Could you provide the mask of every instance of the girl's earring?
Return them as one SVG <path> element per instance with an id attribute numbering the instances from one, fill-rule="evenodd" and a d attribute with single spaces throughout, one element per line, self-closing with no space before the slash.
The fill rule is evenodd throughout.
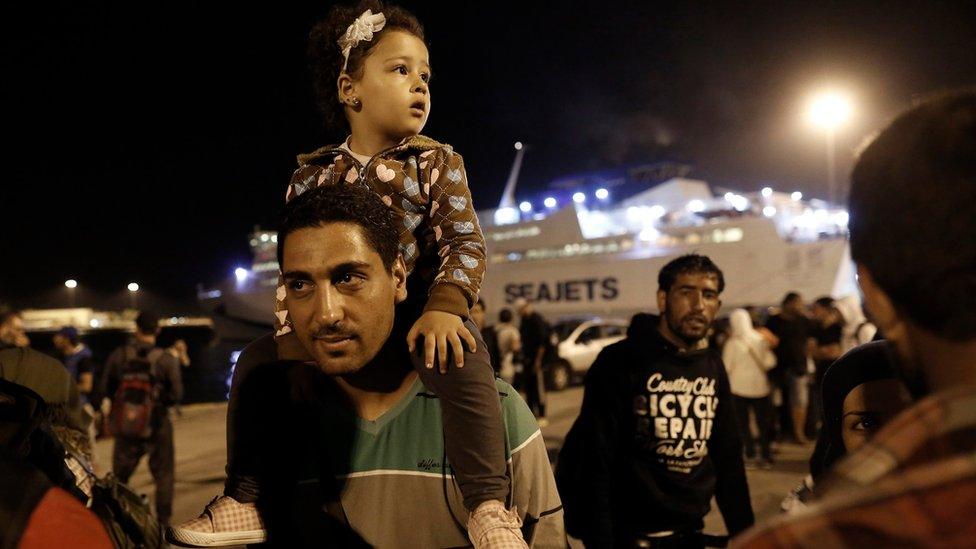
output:
<path id="1" fill-rule="evenodd" d="M 359 98 L 353 98 L 351 101 L 351 105 L 355 108 L 359 109 L 362 105 L 362 104 Z"/>

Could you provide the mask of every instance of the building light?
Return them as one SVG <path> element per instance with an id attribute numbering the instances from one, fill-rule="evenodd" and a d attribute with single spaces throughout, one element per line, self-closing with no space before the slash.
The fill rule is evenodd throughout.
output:
<path id="1" fill-rule="evenodd" d="M 557 202 L 555 198 L 553 197 L 547 197 L 544 201 L 544 205 L 548 208 L 554 208 L 557 206 Z"/>
<path id="2" fill-rule="evenodd" d="M 777 209 L 773 206 L 767 206 L 763 208 L 763 215 L 768 218 L 771 218 L 775 216 L 777 212 Z"/>
<path id="3" fill-rule="evenodd" d="M 773 191 L 770 187 L 764 187 L 761 191 L 761 195 L 764 197 L 768 198 L 772 195 Z"/>
<path id="4" fill-rule="evenodd" d="M 586 199 L 586 195 L 582 192 L 575 192 L 572 197 L 573 201 L 579 204 L 583 204 L 584 203 Z"/>
<path id="5" fill-rule="evenodd" d="M 517 209 L 513 208 L 498 208 L 494 214 L 494 221 L 496 225 L 501 225 L 517 223 L 519 220 L 519 213 Z"/>
<path id="6" fill-rule="evenodd" d="M 746 211 L 749 207 L 749 202 L 747 198 L 743 196 L 739 195 L 733 195 L 731 202 L 734 208 L 738 211 Z"/>
<path id="7" fill-rule="evenodd" d="M 270 240 L 270 236 L 266 233 L 262 233 L 260 236 L 260 241 L 265 243 L 269 241 Z"/>
<path id="8" fill-rule="evenodd" d="M 795 201 L 799 201 L 801 200 L 803 196 L 801 192 L 797 191 L 795 191 L 790 195 L 792 200 Z"/>
<path id="9" fill-rule="evenodd" d="M 703 201 L 698 199 L 694 199 L 689 202 L 686 207 L 689 211 L 695 213 L 699 213 L 705 211 L 706 207 Z"/>
<path id="10" fill-rule="evenodd" d="M 609 192 L 608 190 L 604 188 L 600 188 L 595 191 L 595 195 L 597 199 L 601 200 L 605 200 L 609 198 Z"/>
<path id="11" fill-rule="evenodd" d="M 666 211 L 664 207 L 660 205 L 651 206 L 649 211 L 652 218 L 655 219 L 659 219 L 665 215 Z"/>
<path id="12" fill-rule="evenodd" d="M 532 205 L 529 201 L 524 201 L 520 203 L 519 208 L 523 213 L 528 213 L 532 211 Z"/>

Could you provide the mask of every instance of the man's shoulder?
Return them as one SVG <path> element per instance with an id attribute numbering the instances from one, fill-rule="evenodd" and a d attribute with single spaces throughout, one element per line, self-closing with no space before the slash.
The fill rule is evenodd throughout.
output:
<path id="1" fill-rule="evenodd" d="M 528 406 L 517 391 L 509 384 L 503 380 L 495 378 L 496 388 L 500 396 L 510 452 L 514 452 L 536 437 L 541 432 L 536 420 Z"/>
<path id="2" fill-rule="evenodd" d="M 41 352 L 28 348 L 7 348 L 0 351 L 0 377 L 7 380 L 24 386 L 39 394 L 48 404 L 68 402 L 70 392 L 70 388 L 73 383 L 70 374 L 60 361 Z"/>
<path id="3" fill-rule="evenodd" d="M 848 546 L 870 541 L 880 548 L 896 544 L 911 546 L 968 546 L 976 534 L 976 522 L 971 520 L 976 508 L 976 455 L 969 454 L 930 463 L 890 475 L 870 485 L 837 493 L 828 492 L 824 499 L 793 515 L 782 516 L 747 532 L 735 541 L 734 547 L 761 548 L 797 547 L 813 539 L 831 540 L 832 546 Z"/>

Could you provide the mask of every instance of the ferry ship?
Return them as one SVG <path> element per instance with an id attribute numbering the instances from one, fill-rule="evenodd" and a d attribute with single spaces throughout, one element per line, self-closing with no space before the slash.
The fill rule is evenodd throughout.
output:
<path id="1" fill-rule="evenodd" d="M 724 311 L 745 305 L 766 306 L 778 304 L 786 292 L 795 291 L 806 297 L 858 295 L 847 239 L 848 212 L 819 200 L 807 200 L 798 192 L 783 192 L 767 187 L 756 193 L 713 188 L 705 181 L 689 178 L 687 165 L 656 164 L 563 179 L 554 183 L 549 193 L 515 201 L 515 188 L 524 150 L 517 145 L 516 158 L 498 208 L 478 212 L 487 247 L 487 269 L 481 294 L 493 319 L 495 313 L 523 296 L 550 320 L 597 315 L 624 318 L 641 311 L 656 311 L 657 273 L 664 264 L 681 254 L 696 253 L 707 255 L 723 270 L 726 286 L 722 296 Z M 249 240 L 255 257 L 250 269 L 241 267 L 222 287 L 199 293 L 201 300 L 226 316 L 271 326 L 278 266 L 275 260 L 277 234 L 256 229 Z"/>

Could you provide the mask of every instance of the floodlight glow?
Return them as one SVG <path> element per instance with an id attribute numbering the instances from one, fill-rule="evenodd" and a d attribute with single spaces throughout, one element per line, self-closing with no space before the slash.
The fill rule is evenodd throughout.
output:
<path id="1" fill-rule="evenodd" d="M 524 201 L 519 204 L 519 209 L 524 213 L 528 213 L 532 211 L 532 205 L 529 201 Z"/>
<path id="2" fill-rule="evenodd" d="M 138 292 L 140 288 L 139 284 L 134 282 L 130 282 L 127 286 L 128 291 L 133 292 Z"/>
<path id="3" fill-rule="evenodd" d="M 773 218 L 776 214 L 777 210 L 775 207 L 771 206 L 767 206 L 763 208 L 763 215 L 768 218 Z"/>
<path id="4" fill-rule="evenodd" d="M 72 289 L 76 288 L 78 284 L 76 280 L 72 279 L 68 279 L 70 280 L 66 280 L 64 284 L 67 288 Z"/>
<path id="5" fill-rule="evenodd" d="M 799 201 L 802 199 L 803 195 L 800 191 L 796 191 L 790 194 L 791 198 L 794 201 Z"/>
<path id="6" fill-rule="evenodd" d="M 852 111 L 852 104 L 848 97 L 837 91 L 833 90 L 820 93 L 813 97 L 809 105 L 807 114 L 810 121 L 815 125 L 828 130 L 832 130 L 843 124 L 850 118 Z"/>
<path id="7" fill-rule="evenodd" d="M 600 188 L 595 191 L 595 195 L 597 199 L 604 200 L 606 200 L 609 196 L 609 192 L 608 190 L 604 188 Z"/>
<path id="8" fill-rule="evenodd" d="M 761 191 L 762 196 L 767 198 L 771 196 L 773 192 L 773 190 L 769 187 L 764 187 Z"/>
<path id="9" fill-rule="evenodd" d="M 243 282 L 248 278 L 249 274 L 248 270 L 240 267 L 239 267 L 234 270 L 235 276 L 238 282 Z"/>
<path id="10" fill-rule="evenodd" d="M 586 199 L 586 195 L 582 192 L 575 192 L 572 197 L 573 201 L 579 204 L 580 204 L 584 203 Z"/>
<path id="11" fill-rule="evenodd" d="M 552 197 L 547 197 L 544 201 L 544 205 L 548 208 L 555 208 L 557 204 L 556 198 Z"/>
<path id="12" fill-rule="evenodd" d="M 698 199 L 694 199 L 689 202 L 686 207 L 690 212 L 697 213 L 703 212 L 706 208 L 706 207 L 703 201 Z"/>
<path id="13" fill-rule="evenodd" d="M 494 212 L 494 221 L 496 225 L 501 225 L 517 223 L 519 220 L 519 212 L 514 208 L 509 208 L 500 208 Z"/>
<path id="14" fill-rule="evenodd" d="M 665 208 L 660 205 L 654 205 L 650 207 L 650 214 L 654 219 L 658 219 L 664 216 L 666 212 Z"/>
<path id="15" fill-rule="evenodd" d="M 638 235 L 639 239 L 646 242 L 650 242 L 656 240 L 660 237 L 660 232 L 656 229 L 652 227 L 649 227 L 642 230 Z"/>

